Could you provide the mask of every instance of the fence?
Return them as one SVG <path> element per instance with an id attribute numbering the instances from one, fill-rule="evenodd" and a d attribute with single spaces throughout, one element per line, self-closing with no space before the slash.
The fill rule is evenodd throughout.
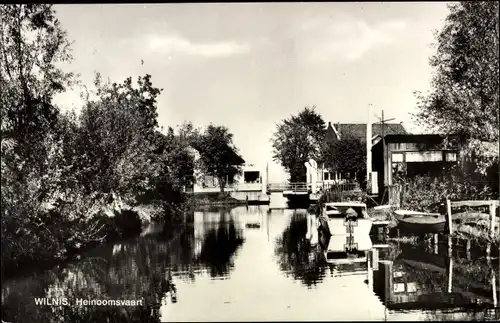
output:
<path id="1" fill-rule="evenodd" d="M 324 191 L 353 191 L 360 190 L 359 184 L 356 182 L 346 182 L 342 183 L 323 183 L 320 185 L 318 185 L 318 188 Z"/>
<path id="2" fill-rule="evenodd" d="M 304 182 L 298 182 L 294 183 L 272 183 L 268 184 L 267 190 L 270 192 L 278 192 L 289 191 L 302 192 L 306 192 L 310 189 L 309 188 L 308 184 Z"/>
<path id="3" fill-rule="evenodd" d="M 344 201 L 348 199 L 352 199 L 354 198 L 347 195 L 354 195 L 359 196 L 362 191 L 358 183 L 354 182 L 347 182 L 345 183 L 340 183 L 336 184 L 332 183 L 326 183 L 320 187 L 326 194 L 326 198 L 328 202 L 336 202 L 340 201 L 340 202 Z"/>

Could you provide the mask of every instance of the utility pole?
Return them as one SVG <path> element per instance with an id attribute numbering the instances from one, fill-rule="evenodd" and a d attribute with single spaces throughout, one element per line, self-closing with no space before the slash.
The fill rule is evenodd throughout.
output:
<path id="1" fill-rule="evenodd" d="M 366 170 L 366 174 L 367 192 L 371 192 L 371 184 L 372 162 L 372 150 L 371 152 L 372 144 L 372 104 L 368 104 L 368 118 L 366 136 L 366 151 L 367 155 Z"/>
<path id="2" fill-rule="evenodd" d="M 390 166 L 391 165 L 387 165 L 387 169 L 385 166 L 386 166 L 387 156 L 387 152 L 385 136 L 385 122 L 394 120 L 395 118 L 388 119 L 384 119 L 384 110 L 382 110 L 381 113 L 381 119 L 379 116 L 380 121 L 376 123 L 380 122 L 381 126 L 382 146 L 383 151 L 384 167 L 384 173 L 386 174 L 391 171 Z M 384 178 L 384 184 L 387 184 L 385 180 Z M 383 176 L 386 177 L 386 175 Z"/>
<path id="3" fill-rule="evenodd" d="M 381 115 L 382 115 L 381 120 L 381 125 L 382 139 L 382 143 L 383 155 L 384 165 L 386 164 L 387 158 L 387 152 L 385 138 L 385 128 L 384 111 L 382 108 Z M 390 170 L 389 164 L 387 167 L 387 172 L 391 171 Z"/>

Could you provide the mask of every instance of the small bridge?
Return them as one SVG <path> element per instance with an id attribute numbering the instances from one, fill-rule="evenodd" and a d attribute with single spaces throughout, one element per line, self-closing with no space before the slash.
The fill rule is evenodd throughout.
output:
<path id="1" fill-rule="evenodd" d="M 294 183 L 269 183 L 267 186 L 267 191 L 271 193 L 278 192 L 285 192 L 289 191 L 298 192 L 308 192 L 309 190 L 309 186 L 307 183 L 303 182 L 298 182 Z"/>

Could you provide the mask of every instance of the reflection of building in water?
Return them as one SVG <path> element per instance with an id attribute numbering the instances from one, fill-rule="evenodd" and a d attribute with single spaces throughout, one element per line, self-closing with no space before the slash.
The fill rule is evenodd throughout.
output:
<path id="1" fill-rule="evenodd" d="M 371 290 L 372 286 L 373 258 L 379 258 L 373 254 L 378 254 L 378 250 L 371 251 L 373 246 L 369 235 L 357 235 L 327 236 L 321 233 L 319 236 L 319 244 L 326 262 L 330 267 L 331 275 L 340 277 L 349 276 L 360 276 L 368 285 Z"/>
<path id="2" fill-rule="evenodd" d="M 495 286 L 480 283 L 473 278 L 469 277 L 458 276 L 458 268 L 454 268 L 454 261 L 445 257 L 429 254 L 425 256 L 404 253 L 394 261 L 379 261 L 378 270 L 374 271 L 373 284 L 373 290 L 387 308 L 391 310 L 417 310 L 479 306 L 493 307 L 497 305 L 495 299 Z"/>
<path id="3" fill-rule="evenodd" d="M 318 227 L 318 223 L 317 216 L 313 214 L 307 214 L 307 228 L 306 239 L 309 240 L 309 241 L 312 246 L 316 246 L 318 244 L 319 240 Z"/>

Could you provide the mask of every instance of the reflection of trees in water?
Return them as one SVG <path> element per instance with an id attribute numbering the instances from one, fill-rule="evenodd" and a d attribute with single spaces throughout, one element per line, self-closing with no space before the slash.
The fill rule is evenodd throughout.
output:
<path id="1" fill-rule="evenodd" d="M 240 233 L 236 228 L 234 222 L 222 219 L 215 229 L 206 231 L 200 258 L 195 260 L 194 230 L 192 222 L 165 232 L 161 236 L 140 238 L 119 244 L 103 246 L 90 251 L 82 255 L 82 259 L 60 268 L 56 267 L 42 274 L 34 274 L 28 277 L 10 280 L 2 286 L 2 320 L 10 322 L 159 322 L 159 308 L 166 303 L 176 301 L 177 295 L 173 279 L 194 279 L 194 272 L 202 267 L 209 267 L 213 276 L 228 274 L 232 257 L 243 241 Z M 89 299 L 127 299 L 136 300 L 143 299 L 143 306 L 85 306 L 81 307 L 71 306 L 35 306 L 33 297 L 65 297 L 71 300 L 78 298 Z"/>
<path id="2" fill-rule="evenodd" d="M 293 213 L 290 224 L 284 231 L 282 235 L 276 239 L 276 243 L 275 254 L 277 255 L 280 268 L 282 271 L 292 273 L 294 279 L 299 280 L 308 286 L 316 285 L 324 275 L 325 268 L 319 254 L 315 248 L 311 248 L 309 242 L 306 238 L 307 231 L 307 215 L 302 213 Z"/>
<path id="3" fill-rule="evenodd" d="M 500 309 L 483 309 L 479 310 L 461 309 L 460 312 L 455 311 L 449 312 L 436 311 L 427 313 L 424 318 L 425 321 L 500 321 Z"/>
<path id="4" fill-rule="evenodd" d="M 166 247 L 154 239 L 141 239 L 135 243 L 119 244 L 98 248 L 78 262 L 68 264 L 63 270 L 56 268 L 40 276 L 33 276 L 23 280 L 10 282 L 11 286 L 7 291 L 2 304 L 2 319 L 9 322 L 159 322 L 159 308 L 166 295 L 170 294 L 172 301 L 176 298 L 175 287 L 168 269 L 169 257 Z M 80 307 L 72 305 L 68 306 L 35 306 L 34 297 L 59 297 L 68 298 L 72 303 L 76 298 L 89 299 L 116 299 L 143 300 L 142 306 L 86 306 Z"/>
<path id="5" fill-rule="evenodd" d="M 28 322 L 61 323 L 69 322 L 76 323 L 98 323 L 107 322 L 111 323 L 126 322 L 142 322 L 147 323 L 160 322 L 159 312 L 152 305 L 147 305 L 143 307 L 95 306 L 84 306 L 80 307 L 72 306 L 63 306 L 59 307 L 49 306 L 36 306 L 32 304 L 29 308 L 24 304 L 18 304 L 20 308 L 16 311 L 9 306 L 9 310 L 5 311 L 2 308 L 2 317 L 7 322 L 17 322 L 30 323 Z"/>
<path id="6" fill-rule="evenodd" d="M 237 230 L 233 219 L 231 218 L 227 221 L 223 220 L 224 216 L 221 216 L 221 220 L 218 224 L 216 228 L 209 229 L 205 234 L 200 254 L 197 261 L 208 268 L 212 277 L 227 276 L 232 265 L 232 257 L 239 247 L 243 244 L 244 240 L 240 231 Z"/>

